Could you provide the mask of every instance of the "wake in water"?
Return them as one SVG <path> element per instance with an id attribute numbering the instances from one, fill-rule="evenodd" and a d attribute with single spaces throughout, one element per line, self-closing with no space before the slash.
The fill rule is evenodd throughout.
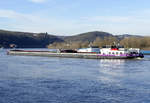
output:
<path id="1" fill-rule="evenodd" d="M 136 59 L 144 61 L 150 61 L 150 58 L 136 58 Z"/>

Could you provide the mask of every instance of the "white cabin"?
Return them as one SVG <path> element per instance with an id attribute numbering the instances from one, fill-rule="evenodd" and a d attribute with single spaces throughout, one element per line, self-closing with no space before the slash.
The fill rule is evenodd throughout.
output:
<path id="1" fill-rule="evenodd" d="M 77 50 L 77 52 L 82 53 L 100 53 L 100 48 L 96 46 L 92 46 L 88 48 L 82 48 Z"/>
<path id="2" fill-rule="evenodd" d="M 126 54 L 129 54 L 130 52 L 130 51 L 122 46 L 114 46 L 106 45 L 108 46 L 104 46 L 100 51 L 100 54 L 105 55 L 114 55 L 118 56 Z"/>
<path id="3" fill-rule="evenodd" d="M 102 48 L 100 52 L 100 54 L 105 55 L 117 55 L 115 56 L 119 55 L 118 56 L 125 54 L 128 54 L 129 52 L 129 51 L 123 48 L 121 48 L 117 50 L 113 50 L 110 48 Z"/>
<path id="4" fill-rule="evenodd" d="M 140 53 L 140 49 L 138 48 L 131 48 L 129 49 L 130 53 L 132 53 L 136 54 Z"/>

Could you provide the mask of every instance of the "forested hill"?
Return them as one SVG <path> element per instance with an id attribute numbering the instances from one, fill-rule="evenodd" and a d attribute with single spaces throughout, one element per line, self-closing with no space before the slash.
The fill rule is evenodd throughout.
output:
<path id="1" fill-rule="evenodd" d="M 65 42 L 66 41 L 72 41 L 70 42 L 79 41 L 85 42 L 86 41 L 92 42 L 98 37 L 104 39 L 104 37 L 108 37 L 113 36 L 112 34 L 105 32 L 98 31 L 94 31 L 92 32 L 88 32 L 80 34 L 79 34 L 72 36 L 68 36 L 64 37 Z"/>
<path id="2" fill-rule="evenodd" d="M 86 47 L 90 44 L 102 46 L 101 45 L 113 44 L 111 43 L 115 42 L 119 42 L 123 44 L 124 45 L 128 45 L 125 47 L 132 47 L 136 45 L 140 45 L 136 47 L 146 47 L 150 45 L 145 44 L 150 42 L 146 42 L 150 40 L 146 37 L 143 39 L 143 37 L 142 36 L 128 35 L 129 34 L 121 35 L 113 35 L 109 33 L 105 32 L 98 31 L 88 32 L 71 36 L 60 36 L 50 35 L 47 33 L 38 33 L 20 32 L 16 32 L 10 31 L 0 30 L 0 47 L 9 48 L 11 44 L 13 44 L 17 45 L 18 48 L 44 48 L 48 46 L 48 44 L 50 48 L 68 48 L 65 46 L 69 44 L 70 46 L 75 48 Z M 133 43 L 131 42 L 129 41 L 133 41 Z M 139 43 L 139 41 L 140 41 L 142 42 Z M 137 41 L 138 41 L 138 43 L 136 43 Z M 128 41 L 129 43 L 126 42 Z M 133 38 L 134 37 L 136 38 Z M 131 45 L 132 44 L 134 45 Z"/>
<path id="3" fill-rule="evenodd" d="M 0 30 L 0 46 L 3 47 L 7 48 L 12 44 L 14 44 L 18 46 L 16 47 L 23 48 L 43 48 L 50 44 L 54 42 L 57 42 L 64 41 L 62 40 L 56 36 L 47 34 L 48 33 L 37 33 L 21 32 L 14 32 L 10 31 Z"/>
<path id="4" fill-rule="evenodd" d="M 66 41 L 66 42 L 70 41 L 74 42 L 72 41 L 82 41 L 80 42 L 88 41 L 90 42 L 95 40 L 98 37 L 102 38 L 112 36 L 112 34 L 105 32 L 93 31 L 95 32 L 90 32 L 79 34 L 72 36 L 60 36 L 50 35 L 46 33 L 37 33 L 21 32 L 17 32 L 2 30 L 0 30 L 0 47 L 6 47 L 6 48 L 10 47 L 11 44 L 14 44 L 18 46 L 16 47 L 23 48 L 41 48 L 46 47 L 46 46 L 55 42 L 57 42 L 57 43 Z"/>
<path id="5" fill-rule="evenodd" d="M 146 36 L 132 35 L 127 34 L 119 35 L 113 35 L 109 33 L 105 32 L 97 31 L 92 31 L 94 32 L 89 32 L 76 35 L 72 36 L 68 36 L 64 37 L 66 36 L 59 37 L 65 41 L 63 42 L 58 42 L 60 43 L 56 42 L 54 43 L 49 45 L 48 47 L 51 48 L 61 48 L 59 49 L 63 48 L 70 49 L 83 48 L 87 48 L 89 45 L 103 47 L 101 46 L 108 45 L 113 45 L 115 43 L 119 43 L 127 48 L 139 48 L 143 49 L 147 50 L 145 49 L 150 49 L 150 37 Z"/>

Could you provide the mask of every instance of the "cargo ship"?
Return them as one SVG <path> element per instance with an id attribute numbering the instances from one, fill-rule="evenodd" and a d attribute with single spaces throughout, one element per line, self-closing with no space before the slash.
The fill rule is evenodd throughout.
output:
<path id="1" fill-rule="evenodd" d="M 68 49 L 56 49 L 58 50 L 54 52 L 50 51 L 43 51 L 39 50 L 41 51 L 33 50 L 11 50 L 6 53 L 9 55 L 15 55 L 32 56 L 39 56 L 52 57 L 56 57 L 73 58 L 79 58 L 96 59 L 123 59 L 140 58 L 144 58 L 144 55 L 141 53 L 139 48 L 124 48 L 124 47 L 119 45 L 115 45 L 111 46 L 112 45 L 107 45 L 100 48 L 95 46 L 91 46 L 88 48 L 83 48 L 74 50 Z"/>

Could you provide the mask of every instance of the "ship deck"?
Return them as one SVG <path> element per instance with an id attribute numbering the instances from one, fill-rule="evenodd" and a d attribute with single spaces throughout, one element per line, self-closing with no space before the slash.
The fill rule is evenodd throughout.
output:
<path id="1" fill-rule="evenodd" d="M 117 56 L 103 55 L 95 53 L 56 53 L 48 51 L 32 51 L 18 50 L 11 50 L 6 54 L 10 55 L 14 55 L 27 56 L 36 56 L 51 57 L 55 57 L 70 58 L 78 58 L 93 59 L 128 59 L 135 58 L 137 57 L 131 56 Z"/>

